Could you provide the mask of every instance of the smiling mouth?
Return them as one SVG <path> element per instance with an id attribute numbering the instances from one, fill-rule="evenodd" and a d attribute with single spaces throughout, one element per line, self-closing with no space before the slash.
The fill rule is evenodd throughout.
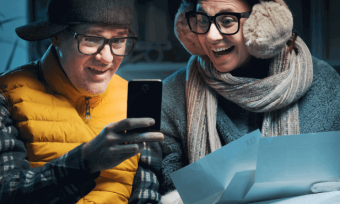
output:
<path id="1" fill-rule="evenodd" d="M 110 69 L 103 70 L 99 70 L 92 67 L 88 67 L 88 69 L 97 74 L 102 74 L 108 71 Z"/>
<path id="2" fill-rule="evenodd" d="M 235 47 L 236 46 L 232 46 L 228 48 L 221 48 L 214 50 L 212 50 L 215 55 L 218 56 L 223 56 L 228 54 L 233 51 L 233 50 Z"/>

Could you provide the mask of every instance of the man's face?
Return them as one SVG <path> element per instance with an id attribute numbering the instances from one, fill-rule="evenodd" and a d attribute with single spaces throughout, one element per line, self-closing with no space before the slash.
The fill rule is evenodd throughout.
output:
<path id="1" fill-rule="evenodd" d="M 52 38 L 53 43 L 56 48 L 60 63 L 64 71 L 71 82 L 78 90 L 88 95 L 94 95 L 103 93 L 106 89 L 110 80 L 117 70 L 123 59 L 123 57 L 114 55 L 111 52 L 110 47 L 107 43 L 100 52 L 94 55 L 87 55 L 81 54 L 78 50 L 78 44 L 77 39 L 74 38 L 70 32 L 65 31 Z M 128 28 L 113 27 L 89 24 L 85 24 L 83 25 L 78 25 L 71 28 L 75 33 L 80 34 L 103 37 L 108 39 L 116 37 L 123 37 L 128 35 Z"/>

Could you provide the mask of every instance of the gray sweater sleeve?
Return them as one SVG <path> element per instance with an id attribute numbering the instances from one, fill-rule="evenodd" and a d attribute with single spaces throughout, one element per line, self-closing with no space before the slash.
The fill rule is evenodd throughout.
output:
<path id="1" fill-rule="evenodd" d="M 175 188 L 169 174 L 183 167 L 188 164 L 187 155 L 185 155 L 187 151 L 186 134 L 186 116 L 185 93 L 185 68 L 182 68 L 170 77 L 167 78 L 163 83 L 162 114 L 161 115 L 161 132 L 164 132 L 165 138 L 161 143 L 162 150 L 163 156 L 162 167 L 163 180 L 161 183 L 161 195 Z"/>
<path id="2" fill-rule="evenodd" d="M 323 61 L 313 57 L 313 80 L 312 85 L 308 92 L 299 100 L 299 113 L 300 129 L 300 133 L 313 133 L 317 132 L 338 131 L 340 130 L 340 79 L 339 75 L 333 67 Z"/>

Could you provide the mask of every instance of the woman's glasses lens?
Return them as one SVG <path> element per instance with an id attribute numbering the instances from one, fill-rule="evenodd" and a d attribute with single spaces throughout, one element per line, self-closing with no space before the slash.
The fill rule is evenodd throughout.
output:
<path id="1" fill-rule="evenodd" d="M 238 19 L 236 16 L 232 15 L 220 15 L 216 17 L 216 21 L 218 29 L 224 34 L 233 34 L 238 31 Z M 209 17 L 202 14 L 193 14 L 189 16 L 189 21 L 190 27 L 192 31 L 199 34 L 203 34 L 207 32 L 210 28 L 211 24 Z"/>
<path id="2" fill-rule="evenodd" d="M 216 18 L 216 21 L 219 26 L 220 29 L 222 33 L 229 34 L 231 34 L 237 32 L 238 28 L 238 20 L 236 16 L 230 15 L 221 15 Z"/>
<path id="3" fill-rule="evenodd" d="M 192 31 L 198 33 L 204 33 L 208 30 L 210 25 L 210 21 L 209 18 L 203 15 L 197 14 L 191 14 L 189 18 L 189 23 Z"/>

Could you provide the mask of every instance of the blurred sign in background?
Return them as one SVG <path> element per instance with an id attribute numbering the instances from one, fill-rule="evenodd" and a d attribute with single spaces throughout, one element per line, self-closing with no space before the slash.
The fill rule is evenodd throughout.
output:
<path id="1" fill-rule="evenodd" d="M 190 56 L 177 39 L 174 34 L 174 18 L 182 0 L 135 0 L 134 19 L 131 29 L 140 39 L 132 54 L 124 58 L 122 64 L 117 73 L 128 80 L 135 78 L 158 78 L 163 79 L 180 68 L 185 66 Z M 337 13 L 340 8 L 340 0 L 286 0 L 287 3 L 293 14 L 294 20 L 294 28 L 305 41 L 313 55 L 326 61 L 340 72 L 340 15 Z M 34 60 L 40 59 L 43 54 L 52 41 L 48 39 L 36 42 L 26 42 L 18 38 L 14 31 L 16 27 L 45 18 L 47 0 L 0 0 L 0 72 L 19 66 Z"/>

